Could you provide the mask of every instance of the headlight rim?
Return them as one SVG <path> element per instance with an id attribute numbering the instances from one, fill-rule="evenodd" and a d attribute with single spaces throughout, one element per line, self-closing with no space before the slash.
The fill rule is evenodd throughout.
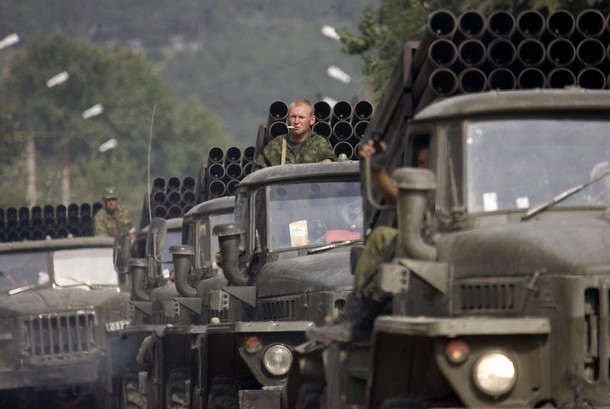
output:
<path id="1" fill-rule="evenodd" d="M 275 343 L 269 345 L 265 347 L 261 354 L 261 365 L 265 372 L 269 375 L 273 377 L 279 378 L 287 375 L 292 365 L 294 358 L 293 352 L 290 347 L 284 344 L 280 343 Z M 274 350 L 279 348 L 283 350 L 288 353 L 289 360 L 288 364 L 279 371 L 274 370 L 270 367 L 269 362 L 267 354 Z"/>
<path id="2" fill-rule="evenodd" d="M 496 399 L 506 395 L 512 391 L 517 383 L 518 375 L 518 368 L 517 361 L 511 353 L 501 349 L 491 349 L 485 351 L 478 356 L 472 367 L 472 378 L 475 385 L 478 390 L 486 395 Z M 483 385 L 480 380 L 477 374 L 483 361 L 490 358 L 491 356 L 496 354 L 505 357 L 510 364 L 512 364 L 513 374 L 507 385 L 501 389 L 493 390 Z"/>

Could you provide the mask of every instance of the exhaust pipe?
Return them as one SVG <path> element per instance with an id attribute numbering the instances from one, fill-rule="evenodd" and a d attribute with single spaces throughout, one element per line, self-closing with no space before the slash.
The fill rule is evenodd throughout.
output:
<path id="1" fill-rule="evenodd" d="M 247 285 L 247 279 L 245 273 L 240 271 L 238 263 L 239 255 L 240 236 L 243 231 L 236 223 L 228 223 L 215 226 L 213 230 L 213 235 L 218 236 L 219 245 L 222 262 L 222 270 L 225 277 L 230 285 L 241 286 Z"/>
<path id="2" fill-rule="evenodd" d="M 397 208 L 399 236 L 398 234 L 399 245 L 397 250 L 404 257 L 409 257 L 426 260 L 436 260 L 437 256 L 437 251 L 436 247 L 424 242 L 422 235 L 425 214 L 427 206 L 427 197 L 430 191 L 435 189 L 434 175 L 430 170 L 414 168 L 399 168 L 393 174 L 393 181 L 398 190 L 398 197 Z"/>
<path id="3" fill-rule="evenodd" d="M 195 288 L 191 287 L 188 283 L 188 274 L 193 263 L 194 251 L 193 247 L 189 245 L 170 246 L 170 252 L 172 255 L 174 270 L 174 280 L 176 289 L 182 296 L 192 298 L 197 296 L 197 292 Z"/>

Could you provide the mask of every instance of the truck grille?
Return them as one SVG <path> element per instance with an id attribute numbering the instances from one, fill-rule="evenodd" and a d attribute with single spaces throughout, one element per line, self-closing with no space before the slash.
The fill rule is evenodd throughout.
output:
<path id="1" fill-rule="evenodd" d="M 24 355 L 32 357 L 50 357 L 70 354 L 91 352 L 96 349 L 95 332 L 96 317 L 94 311 L 81 311 L 62 314 L 52 314 L 29 317 L 23 320 L 25 348 Z"/>
<path id="2" fill-rule="evenodd" d="M 458 297 L 461 311 L 470 313 L 480 311 L 480 312 L 499 311 L 511 311 L 516 309 L 519 291 L 522 287 L 522 283 L 509 282 L 505 283 L 490 283 L 465 283 L 459 284 Z"/>
<path id="3" fill-rule="evenodd" d="M 262 320 L 292 320 L 296 319 L 295 299 L 288 299 L 286 300 L 282 300 L 262 302 L 261 301 L 260 305 L 263 315 Z"/>

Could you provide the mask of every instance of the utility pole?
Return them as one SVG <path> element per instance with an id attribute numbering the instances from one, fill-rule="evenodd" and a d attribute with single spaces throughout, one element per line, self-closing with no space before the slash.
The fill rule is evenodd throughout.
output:
<path id="1" fill-rule="evenodd" d="M 61 184 L 61 200 L 63 204 L 67 207 L 70 202 L 70 167 L 68 154 L 67 149 L 64 145 L 64 155 L 62 171 Z"/>
<path id="2" fill-rule="evenodd" d="M 25 154 L 26 185 L 26 202 L 30 208 L 36 205 L 37 201 L 36 180 L 36 157 L 33 131 L 30 127 L 28 138 L 26 145 Z"/>

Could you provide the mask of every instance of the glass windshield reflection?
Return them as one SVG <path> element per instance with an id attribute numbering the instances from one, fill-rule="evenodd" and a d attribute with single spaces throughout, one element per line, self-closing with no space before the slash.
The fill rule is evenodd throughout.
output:
<path id="1" fill-rule="evenodd" d="M 0 254 L 0 291 L 4 292 L 19 288 L 45 284 L 49 281 L 49 273 L 47 252 L 25 252 L 27 253 Z M 110 258 L 110 263 L 112 268 L 112 258 Z"/>
<path id="2" fill-rule="evenodd" d="M 118 285 L 117 276 L 113 266 L 112 248 L 80 248 L 82 249 L 59 250 L 54 252 L 54 258 L 53 256 L 55 280 L 56 284 L 62 286 L 71 286 L 80 284 L 95 285 Z"/>
<path id="3" fill-rule="evenodd" d="M 525 119 L 513 120 L 471 122 L 467 127 L 466 152 L 467 207 L 470 212 L 485 212 L 509 209 L 526 209 L 548 201 L 569 188 L 586 183 L 610 168 L 610 122 L 588 120 Z M 562 202 L 557 206 L 606 206 L 610 205 L 610 176 L 603 178 L 580 192 Z"/>
<path id="4" fill-rule="evenodd" d="M 267 209 L 268 215 L 267 236 L 269 250 L 293 248 L 349 240 L 360 239 L 362 231 L 362 199 L 359 183 L 355 181 L 343 182 L 336 181 L 325 183 L 307 183 L 273 186 L 269 188 L 267 195 Z"/>

